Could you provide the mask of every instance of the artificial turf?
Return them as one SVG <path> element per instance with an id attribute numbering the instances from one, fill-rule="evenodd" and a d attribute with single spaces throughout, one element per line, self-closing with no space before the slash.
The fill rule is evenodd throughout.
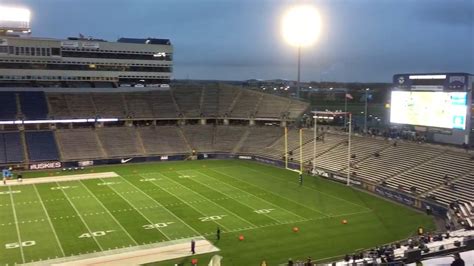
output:
<path id="1" fill-rule="evenodd" d="M 203 161 L 119 165 L 89 168 L 84 170 L 67 172 L 57 171 L 24 173 L 25 178 L 44 176 L 113 171 L 121 176 L 112 178 L 0 187 L 0 264 L 9 264 L 29 262 L 96 252 L 196 236 L 203 236 L 210 240 L 219 248 L 223 265 L 258 265 L 264 259 L 268 265 L 278 265 L 290 258 L 303 260 L 310 255 L 315 260 L 325 260 L 363 249 L 409 237 L 422 225 L 428 231 L 435 228 L 431 217 L 408 208 L 343 185 L 317 177 L 306 176 L 302 186 L 298 185 L 298 173 L 249 161 L 229 160 L 207 160 Z M 173 265 L 177 263 L 188 263 L 195 257 L 206 265 L 213 253 L 157 263 L 155 265 Z M 222 233 L 219 242 L 214 238 L 218 226 Z M 245 236 L 243 242 L 238 239 L 239 235 Z M 342 224 L 341 220 L 347 220 L 347 224 Z M 298 233 L 292 230 L 298 226 Z"/>

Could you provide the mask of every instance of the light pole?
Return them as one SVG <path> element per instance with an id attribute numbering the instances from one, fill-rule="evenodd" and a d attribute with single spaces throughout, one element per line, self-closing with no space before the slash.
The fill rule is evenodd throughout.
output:
<path id="1" fill-rule="evenodd" d="M 319 34 L 320 28 L 320 19 L 318 13 L 314 7 L 307 5 L 302 5 L 298 6 L 294 6 L 287 11 L 283 17 L 282 24 L 282 35 L 289 44 L 298 48 L 297 63 L 297 89 L 296 94 L 299 99 L 300 95 L 301 67 L 301 49 L 309 46 L 315 42 Z"/>

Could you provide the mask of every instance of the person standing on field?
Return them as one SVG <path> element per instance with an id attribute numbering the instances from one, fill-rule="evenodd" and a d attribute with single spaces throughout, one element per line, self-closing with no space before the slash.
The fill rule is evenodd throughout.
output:
<path id="1" fill-rule="evenodd" d="M 195 254 L 195 242 L 193 238 L 191 241 L 191 250 L 192 254 Z"/>
<path id="2" fill-rule="evenodd" d="M 221 232 L 219 227 L 217 227 L 216 236 L 217 240 L 220 240 L 220 234 Z"/>

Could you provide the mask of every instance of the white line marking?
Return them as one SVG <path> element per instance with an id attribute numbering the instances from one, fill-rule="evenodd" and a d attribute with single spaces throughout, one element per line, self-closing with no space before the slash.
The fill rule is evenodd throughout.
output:
<path id="1" fill-rule="evenodd" d="M 180 221 L 190 229 L 199 235 L 200 235 L 200 233 L 177 216 L 172 212 L 165 207 L 163 206 L 157 201 L 146 193 L 140 190 L 140 188 L 136 186 L 127 180 L 126 178 L 119 176 L 121 178 L 126 182 L 140 191 L 141 191 L 141 193 L 145 195 L 149 198 L 155 202 L 165 210 L 173 216 Z"/>
<path id="2" fill-rule="evenodd" d="M 352 205 L 353 205 L 364 208 L 365 209 L 370 210 L 368 207 L 354 203 L 352 202 L 326 193 L 316 189 L 313 187 L 309 186 L 301 186 L 305 189 L 310 189 L 318 192 L 319 193 L 335 199 L 343 201 Z M 261 173 L 266 175 L 269 176 L 269 174 L 268 173 L 253 169 L 247 166 L 242 166 L 244 167 L 255 172 Z M 275 177 L 280 180 L 288 182 L 289 181 L 281 178 L 280 179 L 277 175 L 273 176 L 273 175 L 269 177 Z M 295 182 L 290 182 L 293 183 Z M 232 167 L 231 165 L 230 167 Z"/>
<path id="3" fill-rule="evenodd" d="M 103 204 L 92 192 L 80 179 L 79 181 L 84 188 L 92 195 L 92 197 L 96 199 L 96 200 L 102 207 L 112 218 L 121 228 L 133 242 L 137 245 L 139 244 L 135 241 L 135 240 L 129 233 L 118 221 Z M 115 230 L 110 230 L 106 232 L 111 232 Z"/>
<path id="4" fill-rule="evenodd" d="M 328 215 L 316 209 L 310 207 L 291 199 L 286 197 L 279 194 L 277 194 L 271 191 L 269 191 L 270 193 L 287 200 L 297 204 L 306 208 L 312 210 L 321 214 L 325 216 L 329 216 Z M 221 172 L 217 170 L 209 169 L 216 172 L 230 177 L 240 181 L 254 187 L 262 189 L 255 185 L 240 179 L 229 175 L 225 173 Z"/>
<path id="5" fill-rule="evenodd" d="M 88 231 L 88 232 L 92 232 L 87 224 L 75 206 L 64 191 L 63 189 L 60 189 L 63 193 L 66 198 L 73 208 L 85 226 Z M 101 250 L 102 251 L 104 250 L 98 241 L 93 235 L 92 237 L 98 246 Z M 59 185 L 57 182 L 55 183 Z"/>
<path id="6" fill-rule="evenodd" d="M 207 215 L 193 206 L 189 204 L 185 201 L 179 197 L 175 194 L 171 192 L 168 190 L 161 188 L 162 190 L 168 193 L 176 198 L 196 211 L 201 214 L 205 216 Z M 221 224 L 216 221 L 213 221 L 217 224 L 221 226 L 224 230 L 229 231 L 229 229 L 225 227 L 225 226 Z M 149 182 L 151 183 L 155 186 L 159 188 L 160 188 L 155 182 Z M 193 192 L 195 192 L 186 187 L 181 185 L 182 187 L 187 189 Z M 156 173 L 159 175 L 161 175 L 162 174 Z M 164 175 L 161 176 L 163 176 L 166 178 L 168 178 L 164 176 Z"/>
<path id="7" fill-rule="evenodd" d="M 47 211 L 39 193 L 35 184 L 33 184 L 34 189 L 38 197 L 39 201 L 41 204 L 45 214 L 46 214 L 49 224 L 54 234 L 56 240 L 63 256 L 66 256 L 62 246 L 60 242 L 57 234 L 51 220 L 49 215 Z"/>
<path id="8" fill-rule="evenodd" d="M 25 263 L 25 258 L 23 250 L 23 248 L 20 231 L 18 224 L 17 216 L 16 213 L 15 206 L 13 198 L 13 193 L 11 193 L 11 188 L 9 185 L 10 196 L 12 209 L 13 211 L 15 224 L 16 226 L 17 234 L 19 242 L 21 255 L 22 259 L 22 262 Z"/>
<path id="9" fill-rule="evenodd" d="M 155 224 L 149 219 L 127 199 L 125 198 L 119 193 L 111 186 L 106 186 L 108 187 L 113 191 L 120 197 L 125 201 L 133 208 L 139 213 L 140 213 L 145 220 L 146 220 L 151 224 Z M 169 240 L 171 240 L 172 239 L 163 232 L 163 231 L 158 228 L 156 228 L 163 236 Z M 122 210 L 118 210 L 119 212 Z"/>
<path id="10" fill-rule="evenodd" d="M 201 173 L 201 174 L 213 179 L 219 182 L 235 188 L 236 189 L 254 197 L 258 199 L 266 202 L 278 208 L 279 209 L 283 210 L 288 213 L 303 219 L 307 219 L 306 218 L 299 215 L 284 208 L 278 206 L 273 203 L 270 202 L 253 194 L 243 190 L 237 187 L 226 182 L 225 182 L 213 177 L 201 172 L 198 170 L 197 172 Z M 234 179 L 236 178 L 230 177 Z M 211 168 L 210 170 L 212 170 Z M 238 178 L 237 180 L 239 180 Z M 272 218 L 274 220 L 276 219 L 274 219 Z M 270 216 L 269 217 L 271 218 Z"/>

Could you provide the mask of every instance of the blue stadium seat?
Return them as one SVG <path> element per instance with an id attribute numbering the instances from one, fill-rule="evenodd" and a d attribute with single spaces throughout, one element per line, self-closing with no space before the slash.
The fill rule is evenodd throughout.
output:
<path id="1" fill-rule="evenodd" d="M 14 120 L 16 117 L 17 111 L 16 96 L 14 92 L 0 92 L 0 120 Z"/>
<path id="2" fill-rule="evenodd" d="M 43 92 L 20 92 L 20 96 L 21 108 L 23 114 L 25 115 L 26 119 L 46 119 L 48 114 L 48 108 L 46 100 L 45 93 Z"/>
<path id="3" fill-rule="evenodd" d="M 0 163 L 6 163 L 6 158 L 5 147 L 3 135 L 4 134 L 0 134 Z"/>
<path id="4" fill-rule="evenodd" d="M 4 145 L 4 149 L 6 161 L 6 163 L 10 163 L 23 162 L 24 158 L 23 149 L 19 132 L 8 132 L 1 135 L 3 135 Z"/>
<path id="5" fill-rule="evenodd" d="M 58 150 L 56 144 L 54 137 L 53 132 L 49 131 L 34 131 L 32 132 L 25 132 L 25 134 L 28 150 L 29 157 L 31 161 L 54 161 L 59 160 Z"/>

